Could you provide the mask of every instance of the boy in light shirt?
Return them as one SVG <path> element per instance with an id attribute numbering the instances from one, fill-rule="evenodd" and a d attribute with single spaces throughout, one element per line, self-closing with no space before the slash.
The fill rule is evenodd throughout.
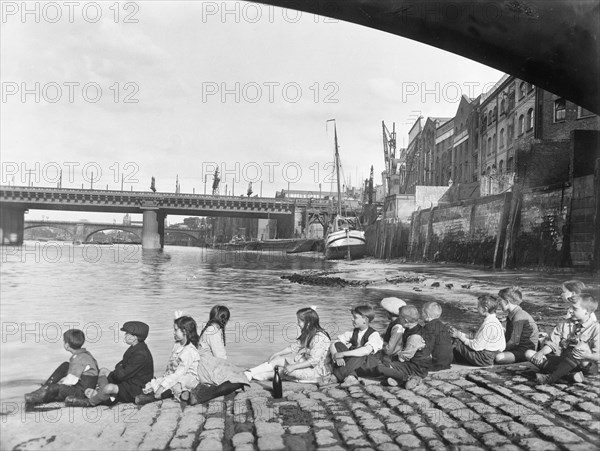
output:
<path id="1" fill-rule="evenodd" d="M 477 307 L 478 313 L 485 318 L 474 338 L 469 338 L 467 335 L 453 327 L 450 330 L 451 337 L 455 338 L 453 353 L 454 353 L 454 362 L 459 363 L 465 363 L 477 366 L 484 366 L 493 365 L 495 356 L 504 350 L 506 345 L 504 331 L 501 324 L 496 316 L 496 312 L 499 302 L 497 296 L 487 294 L 479 297 Z"/>
<path id="2" fill-rule="evenodd" d="M 541 371 L 536 376 L 537 382 L 542 385 L 555 383 L 564 376 L 570 376 L 574 382 L 583 382 L 585 373 L 597 373 L 600 356 L 600 326 L 594 313 L 598 306 L 597 302 L 590 294 L 582 293 L 578 296 L 578 300 L 570 309 L 570 318 L 559 323 L 554 329 L 551 335 L 539 352 L 527 351 L 526 356 L 530 362 L 537 366 Z"/>

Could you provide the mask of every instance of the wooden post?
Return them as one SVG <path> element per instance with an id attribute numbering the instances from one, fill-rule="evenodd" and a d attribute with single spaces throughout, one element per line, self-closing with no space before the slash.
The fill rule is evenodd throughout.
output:
<path id="1" fill-rule="evenodd" d="M 509 191 L 504 194 L 503 208 L 497 230 L 496 242 L 495 246 L 493 262 L 493 269 L 501 268 L 502 264 L 502 259 L 504 243 L 506 235 L 506 231 L 509 217 L 509 213 L 511 209 L 512 192 Z"/>
<path id="2" fill-rule="evenodd" d="M 503 250 L 503 256 L 501 268 L 504 269 L 509 266 L 514 257 L 514 244 L 516 237 L 520 216 L 520 212 L 522 200 L 522 189 L 521 185 L 515 184 L 513 187 L 513 194 L 511 202 L 511 208 L 507 226 L 504 249 Z"/>

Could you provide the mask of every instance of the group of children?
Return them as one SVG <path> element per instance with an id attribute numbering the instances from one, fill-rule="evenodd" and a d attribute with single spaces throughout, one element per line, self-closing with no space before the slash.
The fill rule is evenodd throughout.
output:
<path id="1" fill-rule="evenodd" d="M 113 370 L 99 369 L 96 359 L 83 347 L 85 336 L 81 330 L 71 329 L 64 333 L 64 348 L 72 354 L 70 361 L 61 364 L 38 390 L 24 396 L 27 405 L 57 401 L 73 406 L 92 406 L 114 402 L 134 402 L 139 405 L 171 397 L 191 404 L 202 403 L 244 388 L 252 380 L 269 380 L 276 366 L 284 379 L 317 384 L 321 386 L 338 383 L 345 387 L 358 384 L 358 377 L 384 377 L 387 385 L 396 386 L 401 383 L 408 389 L 416 387 L 429 372 L 450 368 L 453 362 L 481 366 L 529 361 L 540 369 L 536 377 L 538 384 L 551 384 L 566 376 L 576 382 L 582 382 L 586 373 L 598 372 L 600 327 L 595 314 L 598 304 L 580 281 L 568 281 L 562 285 L 562 298 L 568 307 L 567 314 L 543 343 L 537 343 L 540 335 L 534 319 L 521 308 L 522 294 L 518 288 L 505 288 L 496 295 L 483 295 L 478 298 L 477 311 L 483 318 L 483 322 L 473 337 L 441 322 L 442 308 L 438 302 L 426 302 L 420 315 L 418 309 L 397 298 L 384 298 L 381 303 L 391 320 L 383 337 L 370 325 L 376 314 L 371 305 L 360 305 L 351 309 L 353 328 L 333 340 L 321 326 L 315 307 L 301 308 L 296 314 L 300 334 L 293 344 L 271 355 L 266 362 L 245 371 L 227 361 L 225 331 L 230 315 L 228 308 L 218 305 L 211 309 L 208 323 L 199 334 L 194 319 L 177 311 L 173 326 L 174 346 L 164 374 L 157 378 L 153 377 L 153 358 L 145 343 L 149 330 L 148 324 L 138 321 L 126 322 L 121 329 L 125 333 L 124 342 L 130 346 Z M 502 326 L 495 314 L 499 306 L 507 314 L 506 329 Z"/>
<path id="2" fill-rule="evenodd" d="M 316 382 L 321 386 L 338 383 L 346 387 L 359 383 L 358 377 L 384 377 L 387 385 L 396 386 L 402 383 L 408 389 L 416 387 L 429 372 L 450 368 L 452 363 L 482 366 L 530 361 L 539 369 L 536 379 L 539 384 L 551 384 L 564 377 L 576 382 L 582 382 L 585 374 L 597 374 L 600 348 L 600 327 L 595 315 L 598 304 L 580 281 L 568 281 L 563 284 L 561 297 L 568 305 L 567 316 L 554 329 L 550 336 L 541 343 L 538 327 L 531 315 L 519 307 L 523 300 L 521 290 L 515 287 L 502 289 L 497 295 L 484 294 L 478 298 L 477 311 L 484 319 L 473 337 L 441 322 L 442 308 L 438 302 L 425 303 L 420 316 L 417 308 L 397 298 L 384 298 L 380 304 L 389 314 L 391 320 L 383 337 L 370 326 L 376 314 L 371 305 L 361 305 L 351 309 L 353 329 L 342 334 L 332 341 L 326 331 L 320 328 L 317 313 L 312 309 L 302 309 L 297 312 L 298 322 L 302 332 L 296 344 L 274 354 L 264 363 L 246 372 L 249 379 L 266 380 L 272 375 L 274 366 L 282 367 L 284 378 L 307 382 Z M 506 313 L 506 328 L 502 326 L 496 315 L 498 308 Z M 312 312 L 310 321 L 306 320 L 307 310 Z"/>
<path id="3" fill-rule="evenodd" d="M 70 360 L 60 365 L 39 389 L 25 395 L 25 402 L 28 407 L 38 404 L 63 400 L 67 406 L 87 407 L 118 402 L 142 404 L 171 397 L 193 404 L 202 403 L 219 396 L 226 395 L 249 384 L 241 369 L 226 360 L 224 331 L 231 314 L 226 307 L 218 305 L 211 308 L 209 322 L 199 335 L 195 319 L 176 312 L 173 326 L 174 346 L 165 371 L 161 377 L 154 378 L 154 365 L 152 355 L 145 342 L 149 332 L 149 325 L 139 321 L 130 321 L 123 324 L 121 331 L 125 332 L 124 341 L 129 347 L 112 371 L 105 368 L 100 369 L 91 354 L 83 348 L 85 337 L 81 330 L 71 329 L 63 334 L 64 348 L 72 354 Z"/>

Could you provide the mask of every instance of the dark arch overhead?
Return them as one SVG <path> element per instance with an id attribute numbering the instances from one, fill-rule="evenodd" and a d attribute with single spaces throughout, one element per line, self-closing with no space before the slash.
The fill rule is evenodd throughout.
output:
<path id="1" fill-rule="evenodd" d="M 596 113 L 600 113 L 600 49 L 598 40 L 600 32 L 600 0 L 448 0 L 259 0 L 259 2 L 321 15 L 359 24 L 425 43 L 479 62 L 510 74 L 572 101 Z"/>

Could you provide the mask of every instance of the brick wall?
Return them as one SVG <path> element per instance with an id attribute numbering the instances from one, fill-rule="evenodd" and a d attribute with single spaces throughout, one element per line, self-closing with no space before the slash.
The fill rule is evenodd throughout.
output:
<path id="1" fill-rule="evenodd" d="M 524 145 L 520 147 L 517 156 L 517 178 L 524 183 L 524 187 L 534 187 L 554 184 L 568 181 L 571 162 L 571 153 L 570 148 L 571 144 L 569 140 L 559 141 L 545 141 L 535 140 L 529 145 Z"/>
<path id="2" fill-rule="evenodd" d="M 558 97 L 551 93 L 543 91 L 543 103 L 538 107 L 541 112 L 541 116 L 540 120 L 541 126 L 541 138 L 555 140 L 569 139 L 570 132 L 574 130 L 600 130 L 600 117 L 596 115 L 584 117 L 578 117 L 578 106 L 568 100 L 566 103 L 565 120 L 556 122 L 554 120 L 554 102 Z"/>

